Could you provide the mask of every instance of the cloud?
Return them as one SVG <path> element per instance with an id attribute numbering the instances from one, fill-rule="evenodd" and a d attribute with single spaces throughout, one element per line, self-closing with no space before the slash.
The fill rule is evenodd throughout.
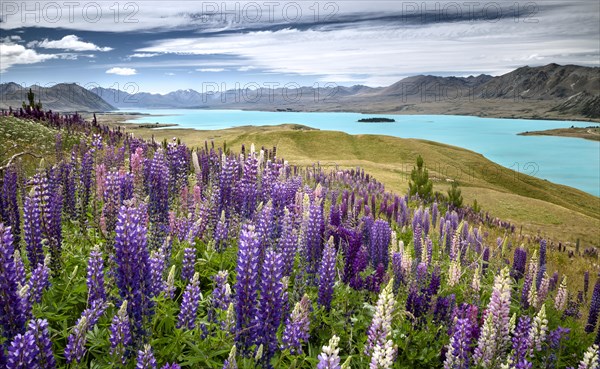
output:
<path id="1" fill-rule="evenodd" d="M 199 68 L 195 70 L 201 72 L 222 72 L 226 70 L 223 68 Z"/>
<path id="2" fill-rule="evenodd" d="M 136 53 L 128 56 L 130 57 L 128 58 L 148 58 L 153 57 L 159 55 L 158 53 Z"/>
<path id="3" fill-rule="evenodd" d="M 89 42 L 82 41 L 78 36 L 74 35 L 68 35 L 59 40 L 51 40 L 45 39 L 42 41 L 35 41 L 28 43 L 28 47 L 39 47 L 49 49 L 60 49 L 72 51 L 99 51 L 104 52 L 109 51 L 114 49 L 110 47 L 101 47 Z"/>
<path id="4" fill-rule="evenodd" d="M 242 66 L 237 69 L 237 71 L 244 72 L 249 71 L 255 69 L 256 69 L 256 67 L 250 66 Z"/>
<path id="5" fill-rule="evenodd" d="M 116 67 L 114 67 L 109 69 L 105 72 L 108 74 L 113 74 L 125 76 L 136 75 L 137 73 L 136 69 L 130 68 Z"/>
<path id="6" fill-rule="evenodd" d="M 6 72 L 11 66 L 22 64 L 33 64 L 42 62 L 48 60 L 57 58 L 57 55 L 49 54 L 38 54 L 35 50 L 29 49 L 22 45 L 9 43 L 0 43 L 0 72 Z"/>
<path id="7" fill-rule="evenodd" d="M 175 74 L 176 73 L 168 72 L 166 73 L 165 74 L 165 75 L 170 76 L 174 76 Z"/>

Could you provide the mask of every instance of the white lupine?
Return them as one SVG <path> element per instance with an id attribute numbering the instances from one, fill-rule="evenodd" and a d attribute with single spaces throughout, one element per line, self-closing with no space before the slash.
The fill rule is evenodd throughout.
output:
<path id="1" fill-rule="evenodd" d="M 452 287 L 456 285 L 460 282 L 461 270 L 460 260 L 459 262 L 460 257 L 455 258 L 457 259 L 451 261 L 449 266 L 448 279 L 448 286 Z"/>
<path id="2" fill-rule="evenodd" d="M 316 368 L 323 369 L 332 369 L 339 368 L 339 362 L 340 362 L 338 345 L 340 338 L 334 334 L 329 341 L 328 345 L 322 347 L 322 353 L 318 356 L 319 362 Z"/>
<path id="3" fill-rule="evenodd" d="M 548 329 L 548 321 L 546 315 L 545 303 L 543 304 L 533 320 L 533 323 L 530 332 L 530 340 L 532 347 L 536 349 L 536 351 L 541 351 L 542 347 L 542 343 L 546 340 Z"/>
<path id="4" fill-rule="evenodd" d="M 382 363 L 385 357 L 392 360 L 395 353 L 395 347 L 392 346 L 392 351 L 388 356 L 388 343 L 391 332 L 391 325 L 394 309 L 395 300 L 393 292 L 393 277 L 380 293 L 371 325 L 368 331 L 368 336 L 367 343 L 365 347 L 365 354 L 371 356 L 372 362 Z M 374 355 L 377 350 L 379 353 L 376 359 Z"/>
<path id="5" fill-rule="evenodd" d="M 478 293 L 479 292 L 481 287 L 480 274 L 480 267 L 478 266 L 475 271 L 473 277 L 472 284 L 471 282 L 471 287 L 474 291 Z"/>
<path id="6" fill-rule="evenodd" d="M 391 340 L 387 340 L 383 346 L 377 346 L 374 348 L 370 364 L 370 369 L 390 369 L 394 362 L 396 352 L 396 348 Z"/>
<path id="7" fill-rule="evenodd" d="M 537 307 L 538 298 L 537 295 L 537 290 L 535 280 L 533 280 L 528 294 L 528 301 L 529 305 L 536 307 Z"/>
<path id="8" fill-rule="evenodd" d="M 597 369 L 599 368 L 598 361 L 598 345 L 594 344 L 595 345 L 590 346 L 584 354 L 583 358 L 579 364 L 578 369 Z"/>
<path id="9" fill-rule="evenodd" d="M 557 311 L 564 311 L 566 305 L 567 299 L 567 288 L 566 281 L 567 279 L 565 275 L 562 280 L 555 297 L 555 303 L 554 305 Z"/>

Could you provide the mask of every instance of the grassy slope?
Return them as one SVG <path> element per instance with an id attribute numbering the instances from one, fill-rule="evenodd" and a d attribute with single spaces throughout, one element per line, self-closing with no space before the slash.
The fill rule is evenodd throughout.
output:
<path id="1" fill-rule="evenodd" d="M 177 136 L 190 146 L 204 145 L 204 140 L 213 140 L 217 146 L 226 142 L 228 146 L 237 149 L 243 144 L 253 143 L 258 146 L 268 147 L 277 146 L 279 155 L 295 164 L 308 166 L 317 161 L 324 165 L 350 167 L 361 166 L 392 190 L 402 193 L 407 191 L 409 175 L 418 154 L 422 155 L 434 181 L 434 190 L 444 192 L 449 188 L 448 179 L 456 179 L 460 182 L 466 203 L 472 203 L 475 198 L 484 210 L 489 210 L 491 214 L 523 226 L 523 234 L 535 235 L 539 233 L 557 241 L 573 242 L 580 237 L 584 245 L 600 245 L 600 199 L 581 191 L 509 170 L 486 159 L 482 155 L 460 148 L 429 141 L 374 135 L 351 135 L 339 132 L 298 129 L 294 124 L 275 127 L 241 127 L 217 131 L 201 131 L 177 129 L 153 130 L 136 129 L 135 134 L 147 138 L 153 135 L 157 140 L 170 139 Z"/>

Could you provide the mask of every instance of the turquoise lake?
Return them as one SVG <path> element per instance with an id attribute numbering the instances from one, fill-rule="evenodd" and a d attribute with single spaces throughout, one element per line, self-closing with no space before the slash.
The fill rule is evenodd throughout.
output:
<path id="1" fill-rule="evenodd" d="M 518 136 L 520 132 L 575 126 L 584 127 L 595 124 L 588 122 L 486 118 L 464 116 L 438 115 L 366 115 L 358 113 L 329 113 L 273 112 L 230 110 L 169 110 L 165 109 L 149 110 L 136 109 L 131 111 L 154 115 L 141 117 L 130 122 L 139 123 L 176 123 L 181 128 L 190 128 L 204 130 L 214 130 L 249 125 L 276 125 L 286 123 L 302 124 L 316 129 L 340 131 L 352 134 L 379 134 L 407 138 L 414 138 L 430 140 L 461 147 L 480 153 L 490 160 L 511 169 L 543 179 L 577 188 L 596 196 L 600 196 L 600 142 L 577 138 L 542 136 Z M 357 123 L 358 118 L 383 117 L 395 119 L 396 123 Z M 435 163 L 426 163 L 431 167 Z M 467 168 L 462 175 L 467 175 Z"/>

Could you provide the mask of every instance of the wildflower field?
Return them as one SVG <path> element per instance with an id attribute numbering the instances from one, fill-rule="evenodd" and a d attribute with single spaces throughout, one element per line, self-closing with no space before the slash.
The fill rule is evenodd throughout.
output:
<path id="1" fill-rule="evenodd" d="M 543 238 L 533 244 L 518 244 L 514 225 L 472 207 L 452 205 L 445 196 L 420 197 L 388 192 L 383 184 L 360 169 L 298 167 L 281 159 L 275 147 L 255 149 L 251 143 L 242 147 L 189 147 L 177 142 L 148 142 L 75 115 L 65 116 L 28 108 L 0 116 L 0 181 L 0 368 L 319 368 L 458 368 L 598 368 L 600 283 L 594 270 L 575 276 L 567 270 L 551 270 L 548 260 L 553 252 Z M 577 254 L 574 258 L 594 258 Z"/>

